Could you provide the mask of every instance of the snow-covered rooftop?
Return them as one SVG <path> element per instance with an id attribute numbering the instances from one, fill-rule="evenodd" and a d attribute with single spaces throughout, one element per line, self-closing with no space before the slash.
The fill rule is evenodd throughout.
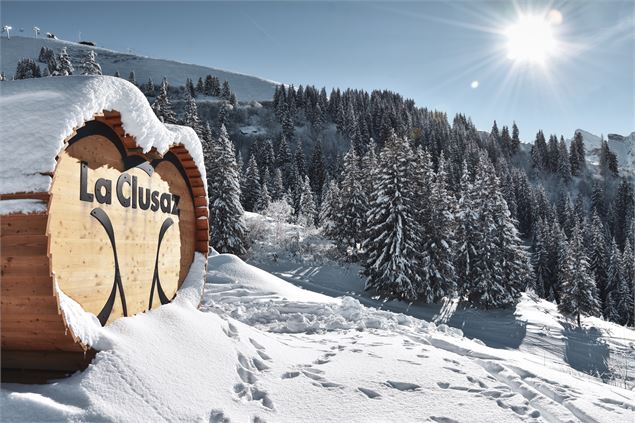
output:
<path id="1" fill-rule="evenodd" d="M 146 152 L 153 148 L 163 154 L 172 146 L 180 144 L 186 147 L 201 173 L 202 180 L 206 181 L 202 149 L 199 139 L 191 128 L 164 124 L 158 120 L 145 97 L 136 86 L 120 78 L 104 76 L 70 76 L 66 77 L 52 77 L 0 82 L 0 194 L 23 192 L 45 192 L 49 190 L 56 163 L 56 157 L 64 149 L 64 140 L 93 116 L 104 111 L 116 110 L 120 113 L 124 131 L 135 138 L 138 145 Z"/>

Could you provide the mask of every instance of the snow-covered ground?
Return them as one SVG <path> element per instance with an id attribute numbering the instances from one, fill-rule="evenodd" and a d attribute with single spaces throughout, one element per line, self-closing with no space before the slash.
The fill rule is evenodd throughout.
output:
<path id="1" fill-rule="evenodd" d="M 455 325 L 451 304 L 441 309 L 376 302 L 382 309 L 363 305 L 378 301 L 361 294 L 355 267 L 344 268 L 327 259 L 317 259 L 330 245 L 315 233 L 279 250 L 276 263 L 268 253 L 298 227 L 274 223 L 254 214 L 248 216 L 249 227 L 260 230 L 260 241 L 254 243 L 252 261 L 274 270 L 293 284 L 230 255 L 209 256 L 204 296 L 197 309 L 197 294 L 201 275 L 191 275 L 173 303 L 143 314 L 119 320 L 104 328 L 93 326 L 89 334 L 101 351 L 86 371 L 46 385 L 2 384 L 1 399 L 1 421 L 97 421 L 314 422 L 365 422 L 422 421 L 435 422 L 548 421 L 623 422 L 635 420 L 635 394 L 617 381 L 608 384 L 569 365 L 566 360 L 579 348 L 587 352 L 589 338 L 574 340 L 575 329 L 569 328 L 551 304 L 525 296 L 515 312 L 464 312 L 464 331 L 480 335 L 470 340 Z M 632 353 L 635 336 L 633 331 L 594 319 L 585 319 L 580 336 L 597 335 L 598 344 L 611 354 L 619 348 Z M 591 356 L 587 362 L 596 362 L 599 357 Z"/>
<path id="2" fill-rule="evenodd" d="M 129 72 L 134 71 L 137 83 L 144 84 L 151 78 L 157 86 L 165 76 L 171 85 L 176 86 L 184 85 L 188 77 L 196 83 L 199 77 L 204 79 L 208 74 L 218 77 L 222 81 L 227 80 L 239 101 L 252 101 L 271 100 L 277 83 L 257 77 L 219 69 L 167 60 L 147 57 L 131 53 L 124 53 L 98 47 L 91 47 L 68 41 L 43 38 L 36 38 L 14 36 L 9 39 L 3 37 L 0 41 L 0 69 L 10 79 L 15 73 L 17 61 L 24 57 L 29 57 L 37 60 L 41 47 L 45 46 L 53 50 L 57 56 L 62 47 L 66 47 L 77 72 L 81 72 L 80 65 L 82 56 L 92 48 L 97 54 L 97 60 L 100 64 L 104 75 L 113 75 L 117 70 L 123 78 L 128 78 Z M 43 70 L 46 66 L 42 63 L 38 63 Z"/>

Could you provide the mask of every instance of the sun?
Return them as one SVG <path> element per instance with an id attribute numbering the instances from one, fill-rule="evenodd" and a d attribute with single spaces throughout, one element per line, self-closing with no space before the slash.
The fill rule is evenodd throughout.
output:
<path id="1" fill-rule="evenodd" d="M 507 28 L 505 32 L 507 40 L 507 49 L 508 57 L 516 62 L 533 63 L 544 65 L 547 59 L 552 56 L 557 52 L 557 42 L 552 29 L 552 19 L 548 20 L 540 16 L 530 15 L 521 15 L 516 23 Z"/>

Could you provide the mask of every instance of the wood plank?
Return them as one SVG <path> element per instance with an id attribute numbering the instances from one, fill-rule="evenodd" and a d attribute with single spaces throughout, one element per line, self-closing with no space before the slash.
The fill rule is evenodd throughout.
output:
<path id="1" fill-rule="evenodd" d="M 4 255 L 16 257 L 21 256 L 47 255 L 48 236 L 44 235 L 3 235 L 0 238 L 0 251 Z"/>
<path id="2" fill-rule="evenodd" d="M 192 195 L 196 198 L 200 198 L 198 197 L 204 198 L 206 205 L 208 201 L 207 198 L 207 196 L 205 190 L 203 186 L 199 186 L 201 187 L 192 187 Z"/>
<path id="3" fill-rule="evenodd" d="M 17 192 L 19 193 L 0 194 L 0 200 L 24 199 L 37 199 L 48 203 L 49 197 L 49 193 L 45 192 Z"/>
<path id="4" fill-rule="evenodd" d="M 43 370 L 76 370 L 85 368 L 95 356 L 96 352 L 92 349 L 86 352 L 46 351 L 35 351 L 13 350 L 3 351 L 2 358 L 2 367 L 6 369 L 20 369 Z"/>
<path id="5" fill-rule="evenodd" d="M 45 275 L 8 275 L 2 277 L 2 280 L 0 284 L 0 290 L 2 297 L 33 296 L 41 296 L 54 295 L 54 291 L 52 277 Z"/>
<path id="6" fill-rule="evenodd" d="M 208 253 L 208 241 L 198 241 L 196 244 L 196 251 L 206 254 Z"/>
<path id="7" fill-rule="evenodd" d="M 49 258 L 46 256 L 20 256 L 16 257 L 4 255 L 0 257 L 1 274 L 3 278 L 6 276 L 41 276 L 50 274 L 49 265 Z"/>
<path id="8" fill-rule="evenodd" d="M 48 214 L 30 214 L 26 215 L 12 215 L 2 216 L 0 219 L 0 237 L 15 235 L 45 235 L 45 232 L 48 218 Z"/>
<path id="9" fill-rule="evenodd" d="M 208 205 L 208 199 L 205 197 L 195 197 L 194 199 L 194 203 L 195 207 L 207 207 Z"/>

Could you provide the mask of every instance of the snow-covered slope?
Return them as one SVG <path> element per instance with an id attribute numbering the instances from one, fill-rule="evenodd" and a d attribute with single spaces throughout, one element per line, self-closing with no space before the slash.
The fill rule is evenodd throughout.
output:
<path id="1" fill-rule="evenodd" d="M 202 309 L 195 309 L 190 285 L 172 303 L 147 313 L 119 320 L 92 333 L 102 350 L 86 371 L 48 385 L 3 384 L 0 397 L 3 421 L 194 421 L 217 422 L 394 422 L 503 422 L 634 421 L 635 403 L 632 392 L 577 373 L 550 368 L 517 351 L 491 348 L 461 336 L 460 331 L 405 315 L 366 307 L 350 297 L 332 300 L 288 286 L 284 281 L 256 270 L 233 256 L 213 255 L 208 261 L 209 272 Z"/>
<path id="2" fill-rule="evenodd" d="M 196 82 L 199 77 L 205 78 L 208 74 L 218 77 L 221 81 L 227 80 L 239 101 L 264 100 L 271 100 L 277 83 L 256 77 L 223 70 L 168 60 L 151 58 L 127 53 L 123 53 L 97 47 L 92 47 L 62 40 L 20 37 L 15 36 L 8 40 L 4 36 L 0 41 L 0 69 L 10 78 L 14 75 L 17 61 L 23 57 L 38 58 L 41 46 L 51 48 L 57 55 L 62 47 L 66 47 L 74 66 L 78 69 L 81 58 L 87 50 L 92 49 L 97 53 L 97 60 L 100 64 L 105 75 L 113 75 L 117 70 L 123 78 L 127 78 L 130 72 L 135 71 L 137 83 L 145 83 L 151 77 L 155 83 L 159 83 L 166 76 L 171 85 L 184 85 L 187 77 Z M 42 69 L 46 65 L 40 64 Z"/>
<path id="3" fill-rule="evenodd" d="M 610 134 L 604 138 L 608 141 L 609 149 L 616 154 L 620 168 L 629 173 L 635 172 L 635 132 L 632 132 L 630 135 L 624 136 L 616 134 Z M 575 132 L 580 132 L 584 140 L 588 160 L 595 164 L 599 163 L 599 153 L 602 138 L 598 136 L 578 128 Z"/>

